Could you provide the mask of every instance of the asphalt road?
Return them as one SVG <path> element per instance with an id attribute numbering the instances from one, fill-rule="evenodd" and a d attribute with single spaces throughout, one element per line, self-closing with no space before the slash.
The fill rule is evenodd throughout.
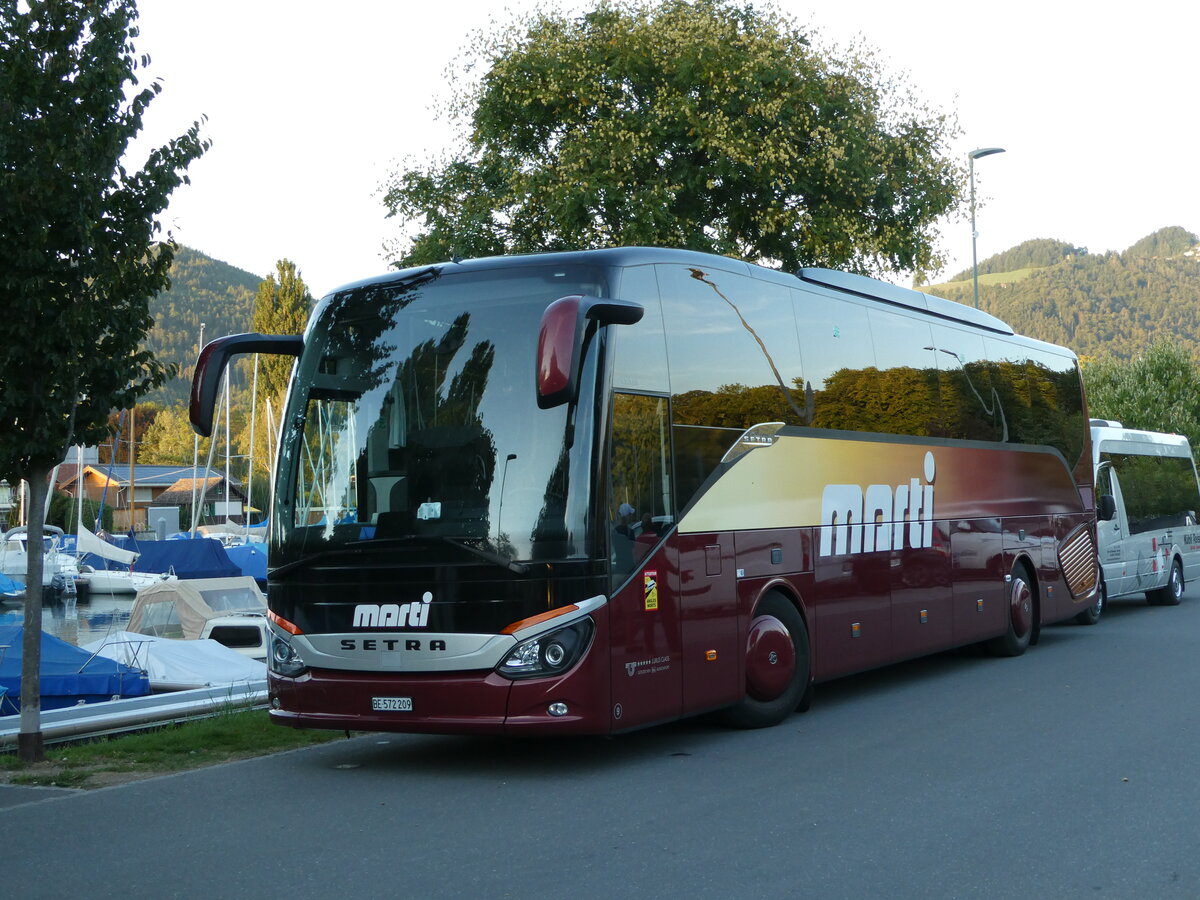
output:
<path id="1" fill-rule="evenodd" d="M 1020 659 L 993 659 L 969 653 L 941 655 L 820 686 L 811 711 L 769 731 L 735 732 L 696 720 L 611 739 L 548 741 L 377 735 L 92 792 L 0 786 L 0 893 L 13 898 L 130 897 L 657 897 L 1200 897 L 1200 750 L 1200 590 L 1193 586 L 1175 609 L 1119 600 L 1096 627 L 1054 626 Z"/>

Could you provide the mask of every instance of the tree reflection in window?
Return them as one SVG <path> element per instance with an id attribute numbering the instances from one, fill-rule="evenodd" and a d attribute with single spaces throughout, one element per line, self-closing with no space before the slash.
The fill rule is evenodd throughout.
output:
<path id="1" fill-rule="evenodd" d="M 668 405 L 666 397 L 616 393 L 613 402 L 612 424 L 611 485 L 608 507 L 614 587 L 622 582 L 674 521 L 672 490 Z"/>

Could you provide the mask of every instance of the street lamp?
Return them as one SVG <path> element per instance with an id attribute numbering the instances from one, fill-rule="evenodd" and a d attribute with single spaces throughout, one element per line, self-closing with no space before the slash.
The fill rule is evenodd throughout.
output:
<path id="1" fill-rule="evenodd" d="M 977 265 L 976 244 L 977 234 L 975 222 L 976 208 L 974 180 L 974 164 L 976 159 L 991 155 L 1005 152 L 1004 148 L 994 147 L 974 149 L 968 153 L 969 165 L 970 203 L 972 246 L 972 261 L 973 289 L 974 307 L 979 309 L 978 272 Z"/>

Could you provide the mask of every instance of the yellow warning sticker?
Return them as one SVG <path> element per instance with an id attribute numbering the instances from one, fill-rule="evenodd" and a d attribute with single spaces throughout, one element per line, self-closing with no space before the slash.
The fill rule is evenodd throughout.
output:
<path id="1" fill-rule="evenodd" d="M 657 574 L 656 570 L 643 570 L 645 606 L 645 610 L 649 611 L 658 609 L 657 580 Z"/>

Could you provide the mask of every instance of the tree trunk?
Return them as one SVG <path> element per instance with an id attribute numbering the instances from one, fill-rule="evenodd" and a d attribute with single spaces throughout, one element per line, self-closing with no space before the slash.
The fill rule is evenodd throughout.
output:
<path id="1" fill-rule="evenodd" d="M 42 624 L 43 571 L 44 567 L 43 544 L 43 527 L 45 523 L 45 502 L 48 491 L 49 469 L 35 470 L 27 478 L 30 495 L 28 515 L 26 591 L 25 597 L 22 672 L 20 699 L 21 703 L 18 740 L 18 756 L 24 762 L 41 762 L 44 758 L 44 748 L 41 728 L 40 659 Z"/>

